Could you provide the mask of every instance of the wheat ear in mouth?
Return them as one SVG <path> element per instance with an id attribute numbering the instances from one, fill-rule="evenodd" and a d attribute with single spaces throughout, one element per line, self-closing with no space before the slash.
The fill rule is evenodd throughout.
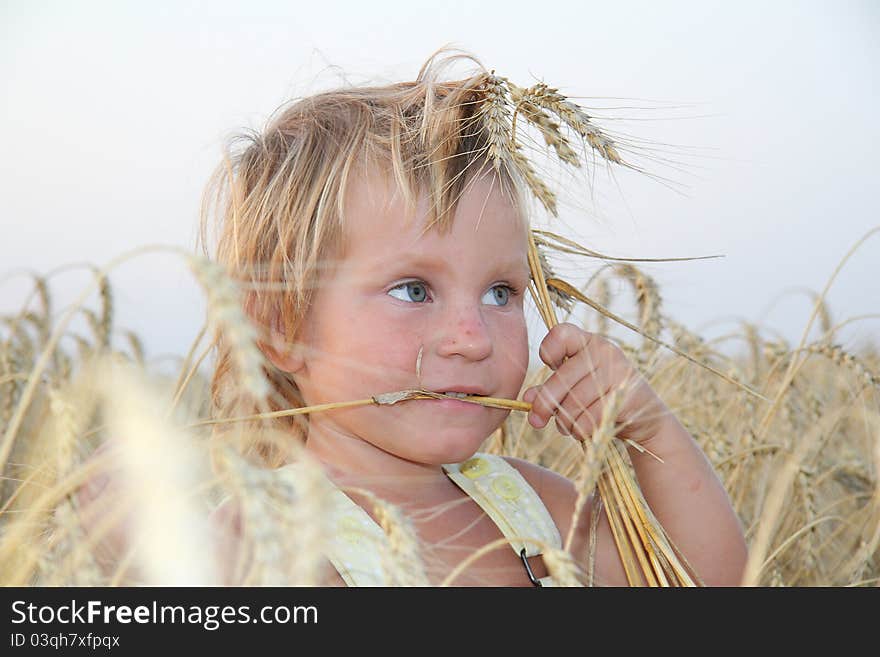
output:
<path id="1" fill-rule="evenodd" d="M 422 399 L 426 398 L 439 399 L 453 398 L 445 394 L 421 389 L 411 389 L 396 392 L 380 394 L 370 398 L 376 403 L 382 405 L 392 404 L 411 399 Z M 522 401 L 478 395 L 469 395 L 464 397 L 455 397 L 454 399 L 490 407 L 527 412 L 531 409 L 531 404 Z"/>
<path id="2" fill-rule="evenodd" d="M 451 397 L 445 394 L 421 389 L 407 389 L 399 391 L 381 393 L 365 399 L 342 402 L 335 402 L 238 417 L 206 420 L 195 423 L 189 426 L 199 426 L 215 424 L 220 424 L 276 418 L 370 405 L 391 405 L 405 401 L 419 399 L 452 399 L 481 405 L 489 407 L 527 412 L 531 410 L 531 404 L 523 401 L 475 395 L 471 395 L 464 397 Z"/>

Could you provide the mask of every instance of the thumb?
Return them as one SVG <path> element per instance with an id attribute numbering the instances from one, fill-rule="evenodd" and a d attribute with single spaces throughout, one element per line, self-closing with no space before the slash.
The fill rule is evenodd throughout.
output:
<path id="1" fill-rule="evenodd" d="M 538 388 L 539 387 L 535 386 L 528 389 L 523 393 L 522 400 L 527 403 L 532 403 L 537 396 Z"/>

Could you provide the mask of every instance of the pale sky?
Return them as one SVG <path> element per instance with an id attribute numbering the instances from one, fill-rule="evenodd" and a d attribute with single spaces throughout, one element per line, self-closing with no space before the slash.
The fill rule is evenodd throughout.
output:
<path id="1" fill-rule="evenodd" d="M 0 0 L 0 223 L 0 314 L 20 309 L 28 289 L 27 278 L 11 274 L 24 268 L 44 274 L 64 264 L 101 264 L 147 243 L 193 248 L 201 192 L 228 136 L 244 128 L 257 128 L 281 102 L 343 76 L 353 81 L 411 79 L 431 52 L 449 42 L 472 52 L 488 67 L 522 85 L 541 79 L 611 120 L 603 125 L 645 140 L 660 156 L 680 162 L 679 170 L 649 162 L 651 172 L 671 180 L 671 187 L 644 176 L 617 174 L 616 182 L 597 171 L 596 200 L 565 216 L 572 237 L 601 252 L 629 257 L 679 257 L 723 254 L 723 259 L 650 265 L 645 269 L 660 282 L 667 315 L 709 336 L 735 331 L 738 319 L 758 322 L 796 342 L 809 318 L 813 303 L 805 290 L 820 291 L 849 249 L 879 222 L 878 191 L 880 10 L 877 2 L 396 2 L 63 2 Z M 112 272 L 118 327 L 138 332 L 152 357 L 185 353 L 202 322 L 203 296 L 176 256 L 151 253 L 129 260 Z M 880 313 L 880 234 L 874 235 L 851 257 L 828 295 L 835 320 Z M 83 269 L 56 274 L 50 281 L 59 312 L 89 280 Z M 878 338 L 880 322 L 876 317 L 851 322 L 838 339 L 848 346 Z"/>

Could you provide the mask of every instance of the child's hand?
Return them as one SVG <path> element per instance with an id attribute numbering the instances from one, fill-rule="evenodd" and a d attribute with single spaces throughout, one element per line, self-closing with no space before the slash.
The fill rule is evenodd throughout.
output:
<path id="1" fill-rule="evenodd" d="M 89 458 L 90 462 L 104 461 L 104 465 L 92 475 L 73 493 L 79 510 L 79 521 L 91 544 L 96 562 L 106 575 L 113 575 L 130 547 L 133 534 L 133 520 L 128 514 L 123 515 L 115 522 L 108 524 L 108 516 L 112 516 L 125 496 L 123 478 L 111 455 L 116 446 L 112 441 L 106 441 Z"/>
<path id="2" fill-rule="evenodd" d="M 562 323 L 552 328 L 542 342 L 539 352 L 540 357 L 554 372 L 543 384 L 528 389 L 523 395 L 523 400 L 533 405 L 528 418 L 532 426 L 542 429 L 553 415 L 559 432 L 583 440 L 588 439 L 600 421 L 606 397 L 614 389 L 622 385 L 624 398 L 617 419 L 619 427 L 618 437 L 636 442 L 646 442 L 655 436 L 669 411 L 653 390 L 616 345 L 601 336 L 587 332 L 570 323 Z"/>

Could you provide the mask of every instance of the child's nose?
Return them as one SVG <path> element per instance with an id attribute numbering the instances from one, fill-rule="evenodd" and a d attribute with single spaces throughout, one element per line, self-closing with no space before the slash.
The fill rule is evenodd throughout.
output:
<path id="1" fill-rule="evenodd" d="M 479 308 L 472 305 L 458 305 L 445 313 L 438 329 L 438 353 L 442 356 L 460 355 L 472 360 L 481 360 L 489 356 L 492 351 L 492 341 L 489 330 Z"/>

